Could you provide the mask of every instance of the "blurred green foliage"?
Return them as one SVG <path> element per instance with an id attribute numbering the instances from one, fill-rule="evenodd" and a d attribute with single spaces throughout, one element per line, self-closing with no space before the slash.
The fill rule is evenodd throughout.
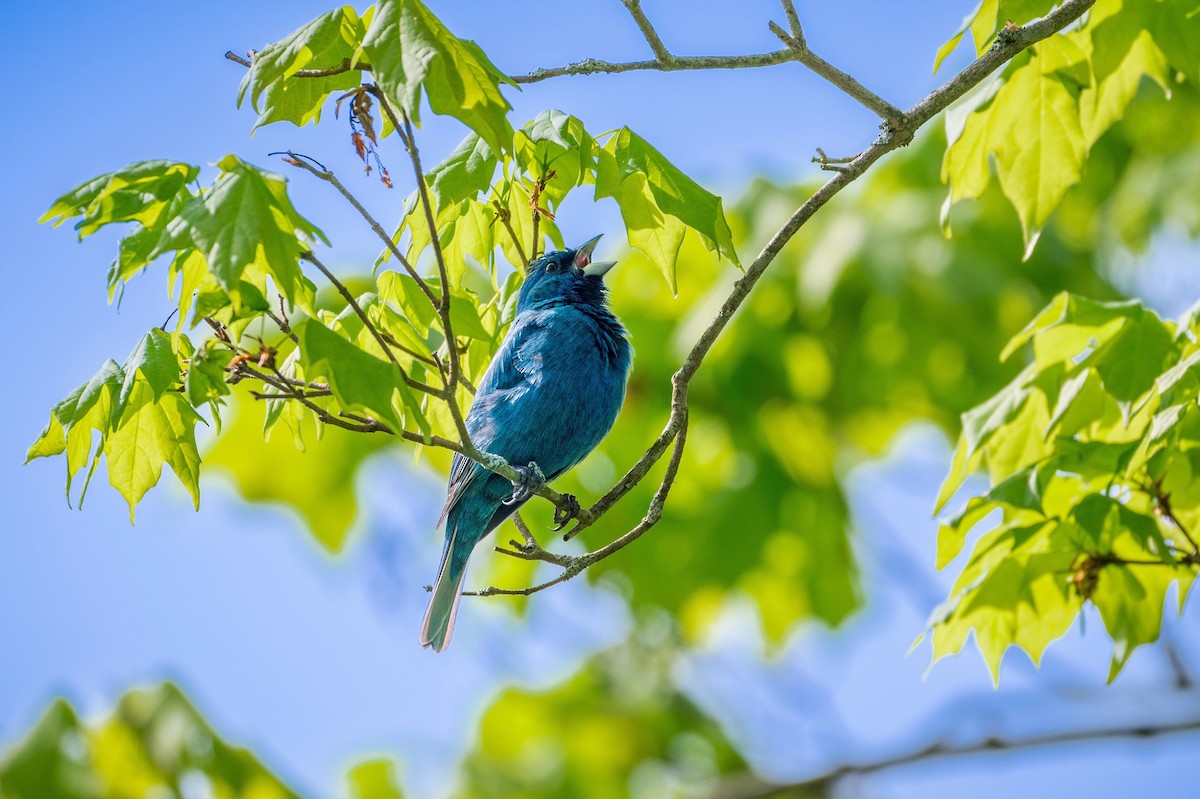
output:
<path id="1" fill-rule="evenodd" d="M 517 796 L 552 796 L 564 799 L 599 799 L 631 793 L 666 798 L 707 795 L 721 775 L 745 772 L 745 764 L 719 728 L 675 688 L 671 673 L 677 648 L 670 640 L 670 623 L 643 626 L 628 643 L 593 657 L 586 667 L 561 684 L 543 692 L 508 688 L 490 707 L 480 723 L 475 749 L 464 765 L 454 796 L 460 799 L 498 799 Z"/>
<path id="2" fill-rule="evenodd" d="M 178 799 L 199 795 L 233 799 L 298 799 L 296 795 L 246 750 L 230 745 L 219 737 L 173 684 L 167 683 L 151 689 L 131 691 L 122 697 L 113 712 L 100 722 L 84 723 L 66 701 L 56 700 L 22 741 L 0 757 L 0 795 L 10 799 L 144 799 L 153 795 Z"/>
<path id="3" fill-rule="evenodd" d="M 946 134 L 927 132 L 829 205 L 788 245 L 706 360 L 691 386 L 689 444 L 663 520 L 631 549 L 588 570 L 621 590 L 639 611 L 660 607 L 688 640 L 702 635 L 731 594 L 753 598 L 766 640 L 775 646 L 807 619 L 837 625 L 857 608 L 861 595 L 843 480 L 849 466 L 880 454 L 906 424 L 926 419 L 963 438 L 942 505 L 972 469 L 986 466 L 993 486 L 939 533 L 940 566 L 959 554 L 973 525 L 998 508 L 1005 520 L 980 540 L 949 601 L 932 620 L 935 656 L 960 650 L 971 630 L 995 675 L 1006 647 L 1016 644 L 1036 659 L 1092 600 L 1114 640 L 1113 676 L 1137 646 L 1155 639 L 1168 584 L 1195 576 L 1182 531 L 1198 524 L 1196 330 L 1191 317 L 1176 325 L 1120 298 L 1109 273 L 1116 252 L 1142 251 L 1163 228 L 1200 232 L 1200 127 L 1195 0 L 1100 1 L 1084 27 L 1045 41 L 948 115 Z M 354 287 L 368 324 L 340 298 L 319 298 L 300 261 L 323 235 L 290 204 L 282 178 L 227 156 L 211 186 L 196 186 L 197 168 L 175 162 L 143 162 L 84 183 L 55 202 L 46 219 L 77 218 L 81 238 L 110 223 L 132 223 L 109 277 L 110 293 L 164 255 L 181 314 L 175 331 L 151 330 L 122 366 L 112 361 L 59 405 L 28 457 L 66 454 L 69 480 L 106 457 L 110 478 L 134 506 L 168 463 L 195 497 L 198 464 L 193 430 L 204 409 L 217 426 L 233 391 L 239 408 L 205 461 L 228 469 L 245 496 L 293 506 L 325 549 L 340 550 L 357 511 L 353 480 L 364 460 L 393 443 L 387 436 L 326 429 L 319 417 L 374 418 L 413 434 L 455 435 L 446 407 L 413 384 L 440 379 L 434 355 L 456 347 L 469 382 L 482 374 L 510 322 L 523 264 L 546 245 L 564 245 L 552 218 L 569 192 L 587 186 L 618 204 L 634 252 L 611 274 L 612 298 L 638 353 L 625 407 L 610 437 L 556 488 L 590 499 L 604 492 L 657 435 L 667 417 L 671 375 L 736 279 L 737 252 L 755 252 L 817 185 L 756 180 L 731 209 L 673 166 L 666 155 L 625 128 L 596 138 L 581 120 L 551 111 L 514 130 L 499 86 L 506 81 L 474 43 L 456 38 L 417 0 L 385 0 L 361 15 L 344 7 L 260 51 L 242 87 L 266 122 L 314 123 L 331 95 L 357 86 L 368 61 L 379 86 L 415 119 L 421 99 L 472 128 L 462 146 L 428 173 L 434 231 L 414 193 L 377 273 Z M 667 654 L 636 638 L 547 692 L 507 691 L 486 713 L 460 789 L 463 796 L 613 795 L 637 780 L 668 797 L 745 767 L 734 746 L 673 687 Z M 107 723 L 85 726 L 60 702 L 0 767 L 0 791 L 15 796 L 135 796 L 158 784 L 177 795 L 185 779 L 206 779 L 217 795 L 292 796 L 248 755 L 222 744 L 171 686 L 127 696 Z M 1005 25 L 1045 13 L 1046 1 L 986 0 L 966 24 L 981 52 Z M 596 548 L 636 525 L 644 513 L 663 464 L 583 537 Z M 363 799 L 398 797 L 389 763 L 374 760 L 351 771 L 352 792 Z M 365 160 L 391 129 L 358 95 L 353 125 Z M 260 413 L 247 387 L 257 372 L 310 392 L 304 404 L 268 392 Z M 429 274 L 433 249 L 446 255 L 449 284 L 425 290 L 399 263 L 401 254 Z M 532 577 L 532 564 L 495 554 L 490 579 L 518 588 Z M 193 343 L 182 328 L 211 317 L 224 335 Z M 294 309 L 290 331 L 274 326 L 275 291 Z M 534 502 L 528 513 L 536 531 L 549 526 L 550 506 Z M 445 291 L 455 339 L 449 342 L 435 308 Z M 345 62 L 347 71 L 313 80 L 296 72 Z M 444 471 L 447 451 L 421 447 L 419 454 Z M 252 348 L 242 343 L 253 321 L 265 337 Z"/>

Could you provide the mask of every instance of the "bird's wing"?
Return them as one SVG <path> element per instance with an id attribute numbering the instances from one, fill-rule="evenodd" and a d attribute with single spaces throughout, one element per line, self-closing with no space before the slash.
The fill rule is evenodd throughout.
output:
<path id="1" fill-rule="evenodd" d="M 515 321 L 477 387 L 474 401 L 466 420 L 468 430 L 476 447 L 489 452 L 498 432 L 492 412 L 497 401 L 511 398 L 514 394 L 522 393 L 539 381 L 540 355 L 538 351 L 545 337 L 543 321 L 538 314 L 524 314 Z M 447 500 L 439 525 L 471 484 L 486 469 L 461 455 L 455 455 L 450 475 Z"/>
<path id="2" fill-rule="evenodd" d="M 516 390 L 540 381 L 541 350 L 545 343 L 548 329 L 543 313 L 527 313 L 521 315 L 513 324 L 477 387 L 476 399 L 468 418 L 468 425 L 476 415 L 476 411 L 487 407 L 480 400 Z M 471 429 L 472 436 L 476 435 L 476 431 Z"/>

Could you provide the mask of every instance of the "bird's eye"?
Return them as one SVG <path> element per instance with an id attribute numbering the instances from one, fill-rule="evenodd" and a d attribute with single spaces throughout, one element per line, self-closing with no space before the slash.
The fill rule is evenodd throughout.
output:
<path id="1" fill-rule="evenodd" d="M 546 267 L 546 273 L 551 274 L 557 273 L 560 269 L 559 264 L 554 261 L 550 261 Z"/>

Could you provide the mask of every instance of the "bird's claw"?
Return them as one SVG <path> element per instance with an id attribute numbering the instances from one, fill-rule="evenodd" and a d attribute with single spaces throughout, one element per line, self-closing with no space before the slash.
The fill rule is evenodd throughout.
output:
<path id="1" fill-rule="evenodd" d="M 523 503 L 532 497 L 546 482 L 545 477 L 536 463 L 531 461 L 526 467 L 518 466 L 512 467 L 520 474 L 521 479 L 512 483 L 513 487 L 512 494 L 506 499 L 502 501 L 504 505 L 509 506 Z"/>
<path id="2" fill-rule="evenodd" d="M 557 532 L 562 530 L 569 522 L 577 517 L 581 511 L 581 507 L 578 501 L 574 495 L 567 494 L 563 494 L 562 497 L 566 504 L 565 508 L 557 505 L 554 513 L 553 520 L 556 526 L 551 528 L 551 532 Z"/>

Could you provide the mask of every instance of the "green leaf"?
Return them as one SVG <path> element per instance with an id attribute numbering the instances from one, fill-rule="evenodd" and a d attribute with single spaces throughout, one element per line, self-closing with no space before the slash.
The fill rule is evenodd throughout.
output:
<path id="1" fill-rule="evenodd" d="M 956 49 L 966 32 L 971 32 L 975 44 L 976 56 L 981 55 L 991 47 L 1000 28 L 1009 23 L 1016 25 L 1023 25 L 1044 15 L 1052 9 L 1057 0 L 981 0 L 974 10 L 968 14 L 957 32 L 938 49 L 933 70 L 936 73 L 943 60 Z"/>
<path id="2" fill-rule="evenodd" d="M 494 151 L 477 133 L 470 133 L 450 155 L 426 174 L 426 180 L 436 201 L 436 208 L 441 209 L 467 199 L 474 199 L 479 193 L 487 192 L 499 161 Z"/>
<path id="3" fill-rule="evenodd" d="M 952 459 L 952 465 L 940 488 L 934 505 L 933 514 L 939 514 L 960 487 L 967 477 L 978 466 L 978 456 L 969 456 L 966 438 L 960 435 Z"/>
<path id="4" fill-rule="evenodd" d="M 147 228 L 156 228 L 163 221 L 163 215 L 177 196 L 187 193 L 186 184 L 196 179 L 200 167 L 181 162 L 157 160 L 133 163 L 120 170 L 99 176 L 83 183 L 58 198 L 40 218 L 38 222 L 52 221 L 55 228 L 69 218 L 82 216 L 76 227 L 80 239 L 92 234 L 104 225 L 123 222 L 139 222 Z"/>
<path id="5" fill-rule="evenodd" d="M 1124 328 L 1127 321 L 1139 319 L 1143 311 L 1140 303 L 1135 300 L 1111 302 L 1099 301 L 1064 292 L 1059 295 L 1011 340 L 1000 355 L 1004 361 L 1030 341 L 1034 342 L 1034 361 L 1040 370 L 1057 363 L 1073 362 L 1089 347 L 1103 345 Z"/>
<path id="6" fill-rule="evenodd" d="M 387 271 L 380 274 L 378 284 L 381 298 L 397 305 L 421 336 L 428 336 L 431 325 L 437 320 L 437 312 L 429 299 L 411 276 L 393 271 Z M 450 319 L 455 336 L 465 336 L 485 341 L 493 341 L 497 336 L 485 327 L 481 318 L 478 298 L 469 290 L 451 290 Z M 440 290 L 434 289 L 435 297 L 440 297 Z"/>
<path id="7" fill-rule="evenodd" d="M 461 286 L 469 263 L 474 262 L 491 272 L 495 273 L 495 261 L 493 254 L 498 241 L 508 243 L 508 235 L 497 221 L 494 208 L 474 200 L 466 200 L 455 207 L 453 215 L 444 215 L 439 218 L 440 238 L 451 284 L 455 288 Z M 518 257 L 511 260 L 515 267 L 522 267 Z M 448 216 L 451 220 L 443 226 L 441 220 Z M 549 225 L 543 225 L 543 230 L 551 229 Z M 522 211 L 528 215 L 528 205 Z"/>
<path id="8" fill-rule="evenodd" d="M 1027 258 L 1036 242 L 1042 228 L 1069 188 L 1079 180 L 1086 152 L 1075 93 L 1059 77 L 1042 74 L 1032 62 L 1011 77 L 992 107 L 1013 113 L 1013 119 L 1001 118 L 993 121 L 996 147 L 997 171 L 1001 188 L 1017 210 L 1025 237 Z M 1006 89 L 1012 96 L 1003 96 Z"/>
<path id="9" fill-rule="evenodd" d="M 316 320 L 309 319 L 297 327 L 296 332 L 300 339 L 301 362 L 309 379 L 327 378 L 335 398 L 347 410 L 364 411 L 390 426 L 395 431 L 403 430 L 406 406 L 410 407 L 415 403 L 399 369 L 396 365 L 363 351 Z"/>
<path id="10" fill-rule="evenodd" d="M 124 381 L 118 401 L 113 410 L 114 422 L 120 418 L 135 388 L 142 379 L 151 390 L 151 402 L 158 402 L 162 395 L 180 382 L 181 368 L 171 338 L 160 329 L 153 329 L 144 336 L 127 359 L 123 367 Z"/>
<path id="11" fill-rule="evenodd" d="M 122 284 L 149 266 L 161 253 L 158 246 L 164 237 L 164 229 L 169 221 L 175 218 L 192 196 L 189 191 L 184 190 L 172 200 L 171 204 L 160 216 L 152 229 L 137 223 L 132 232 L 122 238 L 119 243 L 118 255 L 111 265 L 107 277 L 110 303 Z"/>
<path id="12" fill-rule="evenodd" d="M 518 164 L 530 178 L 546 180 L 540 203 L 549 210 L 555 211 L 570 189 L 593 179 L 596 171 L 595 156 L 595 142 L 579 118 L 554 110 L 542 111 L 534 120 L 515 133 L 514 154 Z"/>
<path id="13" fill-rule="evenodd" d="M 122 417 L 104 441 L 103 450 L 106 459 L 110 482 L 129 503 L 131 522 L 137 504 L 149 489 L 157 484 L 164 463 L 170 466 L 191 497 L 195 507 L 199 508 L 199 476 L 200 460 L 193 428 L 201 418 L 179 392 L 169 392 L 156 399 L 153 388 L 147 380 L 137 380 L 134 384 Z"/>
<path id="14" fill-rule="evenodd" d="M 1149 76 L 1168 92 L 1171 81 L 1165 57 L 1155 43 L 1149 31 L 1137 23 L 1135 17 L 1150 4 L 1131 3 L 1123 6 L 1121 12 L 1091 24 L 1091 64 L 1095 83 L 1083 91 L 1080 98 L 1080 114 L 1088 146 L 1093 146 L 1106 131 L 1124 117 L 1126 110 L 1135 97 L 1144 77 Z"/>
<path id="15" fill-rule="evenodd" d="M 1020 26 L 1043 16 L 1056 5 L 1057 0 L 984 0 L 971 21 L 970 28 L 974 39 L 977 56 L 982 54 L 992 46 L 1000 29 L 1009 24 Z"/>
<path id="16" fill-rule="evenodd" d="M 1138 10 L 1151 17 L 1150 24 L 1156 45 L 1160 48 L 1172 66 L 1180 70 L 1189 81 L 1200 83 L 1200 7 L 1195 0 L 1159 0 L 1153 3 L 1127 3 L 1131 7 L 1146 6 Z"/>
<path id="17" fill-rule="evenodd" d="M 1179 361 L 1157 378 L 1155 384 L 1155 388 L 1160 395 L 1165 395 L 1182 382 L 1187 376 L 1196 374 L 1197 368 L 1200 364 L 1200 348 Z"/>
<path id="18" fill-rule="evenodd" d="M 690 228 L 698 233 L 707 248 L 740 266 L 720 198 L 708 192 L 684 174 L 642 138 L 628 128 L 622 128 L 599 150 L 595 198 L 611 197 L 616 199 L 626 226 L 630 244 L 646 254 L 663 275 L 673 292 L 677 291 L 677 260 L 685 229 Z"/>
<path id="19" fill-rule="evenodd" d="M 1173 563 L 1175 559 L 1171 554 L 1157 522 L 1153 517 L 1138 512 L 1110 497 L 1098 494 L 1089 494 L 1081 499 L 1071 511 L 1070 516 L 1090 537 L 1089 546 L 1103 554 L 1115 554 L 1121 557 L 1137 559 L 1153 558 Z"/>
<path id="20" fill-rule="evenodd" d="M 230 394 L 230 389 L 226 381 L 226 369 L 232 359 L 233 353 L 223 346 L 201 346 L 191 357 L 184 380 L 184 389 L 189 402 L 195 407 L 199 407 L 203 404 L 215 401 Z"/>
<path id="21" fill-rule="evenodd" d="M 389 270 L 379 274 L 377 281 L 380 297 L 388 302 L 394 303 L 414 326 L 421 336 L 427 336 L 431 325 L 437 318 L 437 311 L 433 303 L 420 287 L 415 279 L 409 275 Z"/>
<path id="22" fill-rule="evenodd" d="M 933 72 L 937 73 L 942 63 L 957 47 L 966 33 L 971 27 L 972 23 L 981 13 L 985 3 L 995 4 L 995 0 L 982 0 L 978 6 L 965 17 L 959 29 L 953 36 L 940 46 L 935 56 Z"/>
<path id="23" fill-rule="evenodd" d="M 1125 323 L 1118 334 L 1091 354 L 1085 362 L 1095 368 L 1106 390 L 1118 403 L 1127 421 L 1134 403 L 1155 384 L 1174 352 L 1173 330 L 1151 312 L 1144 311 Z"/>
<path id="24" fill-rule="evenodd" d="M 1194 572 L 1180 567 L 1123 565 L 1117 564 L 1104 567 L 1091 599 L 1098 609 L 1106 629 L 1113 641 L 1113 652 L 1108 678 L 1109 683 L 1118 675 L 1136 648 L 1156 641 L 1160 633 L 1166 593 L 1171 583 L 1178 581 L 1181 596 L 1196 578 Z"/>
<path id="25" fill-rule="evenodd" d="M 227 742 L 213 730 L 173 683 L 163 683 L 154 687 L 134 690 L 122 695 L 113 710 L 100 718 L 90 710 L 83 721 L 65 700 L 55 700 L 31 729 L 0 757 L 0 795 L 14 799 L 49 797 L 56 799 L 94 799 L 152 794 L 159 788 L 173 795 L 189 794 L 188 785 L 200 785 L 212 796 L 264 799 L 300 799 L 245 748 Z"/>
<path id="26" fill-rule="evenodd" d="M 237 102 L 240 108 L 246 94 L 250 94 L 252 105 L 260 114 L 254 128 L 277 121 L 288 121 L 300 126 L 319 120 L 323 104 L 331 92 L 351 90 L 362 82 L 362 71 L 356 70 L 320 77 L 293 77 L 300 69 L 329 69 L 353 58 L 367 28 L 353 7 L 345 6 L 322 15 L 277 42 L 269 44 L 256 54 L 239 90 Z M 264 92 L 267 98 L 260 105 Z"/>
<path id="27" fill-rule="evenodd" d="M 455 117 L 472 129 L 496 152 L 511 152 L 513 132 L 506 115 L 510 107 L 498 88 L 501 82 L 512 83 L 474 43 L 458 39 L 418 0 L 380 0 L 362 42 L 362 50 L 369 62 L 377 85 L 399 104 L 415 123 L 419 122 L 420 95 L 423 90 L 434 113 Z"/>
<path id="28" fill-rule="evenodd" d="M 1002 526 L 981 538 L 975 548 L 970 561 L 956 581 L 949 600 L 934 612 L 930 622 L 935 660 L 961 650 L 969 633 L 973 631 L 978 647 L 988 666 L 994 682 L 998 682 L 1001 660 L 1010 645 L 1024 649 L 1036 665 L 1049 644 L 1066 633 L 1080 610 L 1080 601 L 1063 578 L 1077 552 L 1068 526 L 1044 522 L 1026 526 Z"/>
<path id="29" fill-rule="evenodd" d="M 1080 179 L 1087 149 L 1080 120 L 1077 83 L 1063 71 L 1085 57 L 1081 49 L 1060 36 L 1035 45 L 1033 57 L 1012 68 L 993 98 L 969 115 L 958 138 L 949 144 L 943 165 L 943 178 L 952 186 L 948 203 L 980 195 L 990 180 L 985 162 L 994 156 L 1000 187 L 1015 207 L 1022 224 L 1028 258 L 1046 221 L 1069 188 Z"/>
<path id="30" fill-rule="evenodd" d="M 468 291 L 464 291 L 451 293 L 449 313 L 450 321 L 455 336 L 465 336 L 486 341 L 491 341 L 495 339 L 495 335 L 486 329 L 480 317 L 478 299 Z"/>
<path id="31" fill-rule="evenodd" d="M 76 389 L 53 409 L 51 421 L 27 453 L 27 462 L 35 458 L 58 454 L 65 451 L 67 468 L 66 487 L 67 500 L 70 505 L 73 479 L 84 466 L 98 458 L 103 441 L 113 423 L 113 409 L 121 392 L 125 377 L 120 365 L 109 359 L 88 382 Z M 94 447 L 94 430 L 100 434 L 99 446 Z M 79 499 L 81 504 L 87 489 L 86 483 Z"/>
<path id="32" fill-rule="evenodd" d="M 222 173 L 210 189 L 184 206 L 170 240 L 160 245 L 163 249 L 185 249 L 192 246 L 202 252 L 210 269 L 221 287 L 236 303 L 242 300 L 243 277 L 252 266 L 270 275 L 279 291 L 294 305 L 310 313 L 315 287 L 302 273 L 299 264 L 300 255 L 309 250 L 315 238 L 327 242 L 323 233 L 296 211 L 287 195 L 285 180 L 280 176 L 258 169 L 229 154 L 217 164 Z"/>
<path id="33" fill-rule="evenodd" d="M 53 456 L 62 453 L 66 448 L 66 439 L 64 427 L 56 415 L 51 414 L 50 420 L 39 436 L 27 450 L 25 463 L 27 464 L 37 458 Z"/>
<path id="34" fill-rule="evenodd" d="M 1010 422 L 1024 407 L 1032 389 L 1031 380 L 1037 372 L 1031 364 L 995 395 L 984 403 L 963 414 L 962 421 L 963 437 L 966 443 L 966 457 L 968 458 L 987 443 L 995 433 Z"/>

